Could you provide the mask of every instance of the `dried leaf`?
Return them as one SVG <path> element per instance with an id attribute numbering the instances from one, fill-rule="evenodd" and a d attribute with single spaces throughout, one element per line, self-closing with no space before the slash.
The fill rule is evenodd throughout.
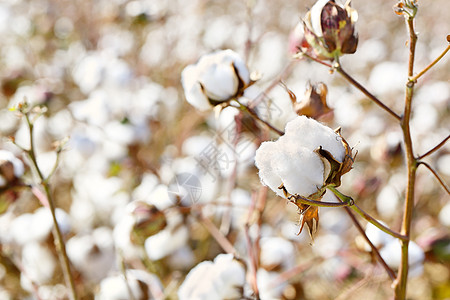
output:
<path id="1" fill-rule="evenodd" d="M 328 107 L 326 100 L 328 90 L 326 85 L 323 83 L 319 83 L 314 85 L 309 84 L 306 90 L 302 101 L 294 103 L 294 111 L 299 115 L 304 115 L 312 118 L 317 119 L 333 110 Z"/>

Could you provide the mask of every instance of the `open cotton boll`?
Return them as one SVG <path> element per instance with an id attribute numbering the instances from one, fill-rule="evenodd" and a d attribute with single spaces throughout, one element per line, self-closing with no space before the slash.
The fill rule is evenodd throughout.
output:
<path id="1" fill-rule="evenodd" d="M 218 51 L 202 56 L 196 64 L 187 66 L 181 73 L 181 80 L 187 101 L 196 108 L 201 111 L 205 111 L 222 102 L 228 101 L 239 93 L 250 83 L 250 75 L 245 63 L 238 54 L 231 50 Z"/>
<path id="2" fill-rule="evenodd" d="M 186 278 L 178 290 L 178 296 L 180 300 L 206 299 L 210 300 L 233 299 L 239 299 L 243 297 L 241 291 L 245 283 L 245 270 L 243 264 L 234 259 L 233 254 L 220 254 L 212 261 L 205 261 L 200 263 L 190 271 Z"/>
<path id="3" fill-rule="evenodd" d="M 346 151 L 340 136 L 331 129 L 314 120 L 304 116 L 300 116 L 286 124 L 286 132 L 276 142 L 263 142 L 256 152 L 255 163 L 259 171 L 259 175 L 263 184 L 267 185 L 280 196 L 284 196 L 278 187 L 282 184 L 289 194 L 297 194 L 305 197 L 314 194 L 323 186 L 329 175 L 321 158 L 316 151 L 320 147 L 328 152 L 340 163 L 344 162 Z"/>
<path id="4" fill-rule="evenodd" d="M 334 158 L 340 162 L 343 161 L 345 154 L 345 149 L 342 143 L 342 138 L 330 128 L 312 119 L 305 116 L 300 116 L 286 124 L 285 137 L 289 136 L 299 144 L 308 149 L 314 151 L 321 146 L 332 154 Z"/>

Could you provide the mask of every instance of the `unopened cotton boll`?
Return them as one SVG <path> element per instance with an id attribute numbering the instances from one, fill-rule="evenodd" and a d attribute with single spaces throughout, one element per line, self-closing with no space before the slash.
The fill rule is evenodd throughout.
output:
<path id="1" fill-rule="evenodd" d="M 206 299 L 210 300 L 233 299 L 238 299 L 242 298 L 242 293 L 241 291 L 245 283 L 245 270 L 242 263 L 234 259 L 233 255 L 229 254 L 220 254 L 215 258 L 213 262 L 209 261 L 205 261 L 200 263 L 190 271 L 186 278 L 178 290 L 178 296 L 180 300 L 197 300 Z"/>
<path id="2" fill-rule="evenodd" d="M 234 97 L 241 93 L 250 82 L 250 75 L 245 63 L 237 53 L 228 49 L 207 54 L 201 57 L 197 63 L 186 67 L 181 74 L 181 79 L 187 101 L 199 110 L 204 111 L 209 109 L 216 105 L 230 100 Z"/>

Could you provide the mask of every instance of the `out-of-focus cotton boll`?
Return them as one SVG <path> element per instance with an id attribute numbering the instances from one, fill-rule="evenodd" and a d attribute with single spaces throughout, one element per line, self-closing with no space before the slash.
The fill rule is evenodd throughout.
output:
<path id="1" fill-rule="evenodd" d="M 386 245 L 392 241 L 396 239 L 392 237 L 392 236 L 382 231 L 374 225 L 370 223 L 368 223 L 365 231 L 366 235 L 372 243 L 376 248 L 380 248 Z M 371 248 L 366 242 L 364 247 L 366 251 L 371 251 Z M 377 221 L 386 226 L 387 226 L 383 221 Z"/>
<path id="2" fill-rule="evenodd" d="M 37 84 L 35 85 L 27 85 L 19 87 L 16 91 L 8 106 L 9 107 L 16 107 L 19 103 L 23 103 L 25 101 L 31 106 L 42 104 L 48 99 L 49 93 L 48 89 L 42 85 Z"/>
<path id="3" fill-rule="evenodd" d="M 200 263 L 189 272 L 178 291 L 179 300 L 204 299 L 216 300 L 225 299 L 238 299 L 242 297 L 241 291 L 245 283 L 245 270 L 242 264 L 233 258 L 232 254 L 220 254 L 215 258 L 213 262 L 209 261 L 205 261 Z"/>
<path id="4" fill-rule="evenodd" d="M 408 255 L 409 263 L 409 269 L 408 276 L 413 277 L 420 276 L 423 272 L 424 268 L 423 263 L 425 256 L 424 251 L 415 242 L 411 241 L 409 244 L 409 251 Z M 396 269 L 400 266 L 401 260 L 401 246 L 399 240 L 394 239 L 385 246 L 380 250 L 380 254 L 386 263 L 392 268 Z"/>
<path id="5" fill-rule="evenodd" d="M 400 199 L 400 195 L 397 189 L 392 185 L 386 185 L 379 193 L 376 199 L 376 205 L 379 215 L 389 218 L 393 217 L 398 214 L 398 210 Z"/>
<path id="6" fill-rule="evenodd" d="M 442 225 L 449 227 L 450 227 L 450 203 L 448 203 L 442 207 L 439 214 L 439 221 L 440 221 Z"/>
<path id="7" fill-rule="evenodd" d="M 282 67 L 286 64 L 287 60 L 287 52 L 286 47 L 287 41 L 286 37 L 276 32 L 268 32 L 260 42 L 257 48 L 257 51 L 254 59 L 252 63 L 257 71 L 264 75 L 265 78 L 272 78 L 276 76 L 280 72 Z"/>
<path id="8" fill-rule="evenodd" d="M 280 274 L 275 272 L 270 272 L 260 268 L 257 272 L 257 283 L 259 291 L 259 295 L 261 300 L 271 300 L 282 299 L 283 292 L 287 285 L 286 281 L 278 282 L 275 280 L 279 278 Z"/>
<path id="9" fill-rule="evenodd" d="M 69 108 L 73 115 L 77 120 L 86 122 L 91 125 L 98 126 L 103 126 L 110 119 L 111 115 L 111 109 L 109 101 L 111 100 L 105 90 L 100 89 L 92 92 L 86 100 L 79 101 L 70 103 Z"/>
<path id="10" fill-rule="evenodd" d="M 149 173 L 144 173 L 142 176 L 141 182 L 140 183 L 137 187 L 133 189 L 132 195 L 132 199 L 136 200 L 140 200 L 147 199 L 149 196 L 153 191 L 158 184 L 159 181 L 157 176 L 155 174 Z"/>
<path id="11" fill-rule="evenodd" d="M 438 158 L 437 165 L 437 167 L 439 172 L 448 176 L 450 176 L 450 154 L 445 154 Z"/>
<path id="12" fill-rule="evenodd" d="M 162 286 L 160 280 L 153 274 L 140 270 L 126 270 L 126 282 L 123 275 L 116 275 L 108 277 L 102 280 L 100 284 L 100 288 L 95 297 L 96 300 L 115 300 L 130 299 L 130 291 L 132 294 L 134 299 L 144 299 L 144 297 L 149 297 L 148 299 L 163 299 Z"/>
<path id="13" fill-rule="evenodd" d="M 115 247 L 123 256 L 125 260 L 131 260 L 135 259 L 140 258 L 143 253 L 142 247 L 136 245 L 132 243 L 131 239 L 131 235 L 133 228 L 135 224 L 135 219 L 129 214 L 127 214 L 114 226 L 113 236 Z"/>
<path id="14" fill-rule="evenodd" d="M 8 183 L 13 181 L 22 176 L 24 172 L 24 165 L 22 161 L 15 156 L 12 152 L 5 150 L 0 150 L 0 164 L 1 168 L 0 173 L 0 187 L 5 187 Z"/>
<path id="15" fill-rule="evenodd" d="M 294 266 L 295 261 L 295 257 L 294 248 L 293 244 L 285 239 L 280 237 L 265 237 L 260 240 L 260 245 L 261 251 L 260 258 L 261 266 L 268 270 L 271 270 L 275 268 L 280 267 L 285 270 L 289 268 Z"/>
<path id="16" fill-rule="evenodd" d="M 345 246 L 345 242 L 342 238 L 342 237 L 336 234 L 325 234 L 319 236 L 315 239 L 313 247 L 315 252 L 319 254 L 321 256 L 325 258 L 329 258 L 338 255 L 338 252 L 342 250 Z"/>
<path id="17" fill-rule="evenodd" d="M 186 270 L 190 268 L 195 264 L 196 260 L 196 258 L 192 249 L 188 246 L 184 246 L 178 250 L 168 257 L 168 263 L 171 267 L 172 269 L 177 270 L 182 269 L 186 269 Z"/>
<path id="18" fill-rule="evenodd" d="M 149 259 L 154 260 L 158 260 L 163 258 L 173 253 L 184 246 L 188 240 L 189 236 L 188 229 L 182 223 L 182 218 L 180 214 L 167 215 L 168 226 L 156 234 L 146 239 L 144 247 Z"/>
<path id="19" fill-rule="evenodd" d="M 115 261 L 115 255 L 111 230 L 105 227 L 101 227 L 94 230 L 91 235 L 75 236 L 68 240 L 66 246 L 68 255 L 70 260 L 74 265 L 83 275 L 87 279 L 96 282 L 105 277 L 114 265 Z"/>
<path id="20" fill-rule="evenodd" d="M 371 72 L 369 80 L 369 84 L 372 90 L 376 90 L 380 94 L 389 94 L 402 91 L 404 88 L 405 83 L 407 78 L 404 71 L 406 67 L 402 64 L 395 62 L 390 62 L 388 61 L 377 64 Z"/>
<path id="21" fill-rule="evenodd" d="M 40 207 L 33 213 L 28 213 L 20 215 L 11 222 L 10 233 L 13 239 L 17 244 L 22 245 L 32 242 L 37 242 L 44 241 L 49 235 L 53 227 L 52 217 L 48 208 L 44 207 Z M 55 212 L 58 224 L 63 234 L 69 232 L 71 228 L 69 216 L 61 209 L 57 208 Z"/>
<path id="22" fill-rule="evenodd" d="M 31 280 L 37 284 L 40 285 L 47 283 L 52 278 L 56 265 L 55 257 L 52 254 L 50 250 L 46 247 L 35 242 L 33 242 L 25 245 L 22 251 L 22 265 L 24 273 Z"/>

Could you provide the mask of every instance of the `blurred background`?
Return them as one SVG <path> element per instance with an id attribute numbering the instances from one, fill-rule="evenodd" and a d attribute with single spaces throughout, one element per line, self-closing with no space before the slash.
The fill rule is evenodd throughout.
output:
<path id="1" fill-rule="evenodd" d="M 75 0 L 5 0 L 0 3 L 0 148 L 12 152 L 25 163 L 24 183 L 37 183 L 23 153 L 10 140 L 25 148 L 29 148 L 29 136 L 24 120 L 8 109 L 25 100 L 34 105 L 43 105 L 48 109 L 35 123 L 34 130 L 39 167 L 48 175 L 56 160 L 54 142 L 70 137 L 51 181 L 69 253 L 81 299 L 121 299 L 107 280 L 126 272 L 120 268 L 144 272 L 132 274 L 170 299 L 177 299 L 177 291 L 189 271 L 201 261 L 211 260 L 223 251 L 208 226 L 219 229 L 245 260 L 248 256 L 244 227 L 253 240 L 261 240 L 260 268 L 276 277 L 294 268 L 298 270 L 280 285 L 278 294 L 265 297 L 271 299 L 385 299 L 392 296 L 389 278 L 366 250 L 354 227 L 344 212 L 338 209 L 321 209 L 318 233 L 313 244 L 306 230 L 298 236 L 298 215 L 295 207 L 268 190 L 264 205 L 254 210 L 255 199 L 264 192 L 253 163 L 254 153 L 262 140 L 277 138 L 258 123 L 247 124 L 238 144 L 233 144 L 226 131 L 235 128 L 236 111 L 224 110 L 218 117 L 212 112 L 199 113 L 185 101 L 179 75 L 185 66 L 196 62 L 202 55 L 218 49 L 233 49 L 245 58 L 250 70 L 262 74 L 257 86 L 264 89 L 275 83 L 266 96 L 274 102 L 274 123 L 282 130 L 291 109 L 289 94 L 277 81 L 281 75 L 285 84 L 301 100 L 309 83 L 324 82 L 328 87 L 327 105 L 334 111 L 321 120 L 332 128 L 341 127 L 343 135 L 358 154 L 353 170 L 343 177 L 342 192 L 353 197 L 361 206 L 395 230 L 400 228 L 406 179 L 401 147 L 402 133 L 396 121 L 323 65 L 303 60 L 294 61 L 289 50 L 289 35 L 315 1 L 256 0 L 252 1 L 162 0 Z M 64 299 L 63 278 L 54 249 L 50 219 L 30 190 L 23 190 L 8 211 L 0 216 L 0 299 Z M 396 1 L 353 1 L 352 5 L 358 12 L 359 45 L 355 54 L 344 56 L 341 61 L 344 68 L 397 113 L 402 112 L 408 50 L 406 29 L 403 18 L 391 10 Z M 426 255 L 422 270 L 409 280 L 410 299 L 450 299 L 450 197 L 428 170 L 419 167 L 416 189 L 416 203 L 412 237 Z M 419 80 L 414 99 L 414 112 L 411 123 L 415 154 L 423 154 L 445 138 L 450 129 L 450 59 L 445 58 Z M 419 34 L 415 70 L 420 71 L 445 49 L 450 28 L 447 0 L 419 1 L 416 28 Z M 166 215 L 167 227 L 138 246 L 130 238 L 135 218 L 133 207 L 138 201 L 154 205 Z M 450 147 L 449 143 L 425 159 L 446 181 L 450 183 Z M 224 155 L 209 162 L 205 155 L 212 148 Z M 172 196 L 181 187 L 188 191 L 181 199 Z M 261 245 L 284 244 L 282 249 Z"/>

